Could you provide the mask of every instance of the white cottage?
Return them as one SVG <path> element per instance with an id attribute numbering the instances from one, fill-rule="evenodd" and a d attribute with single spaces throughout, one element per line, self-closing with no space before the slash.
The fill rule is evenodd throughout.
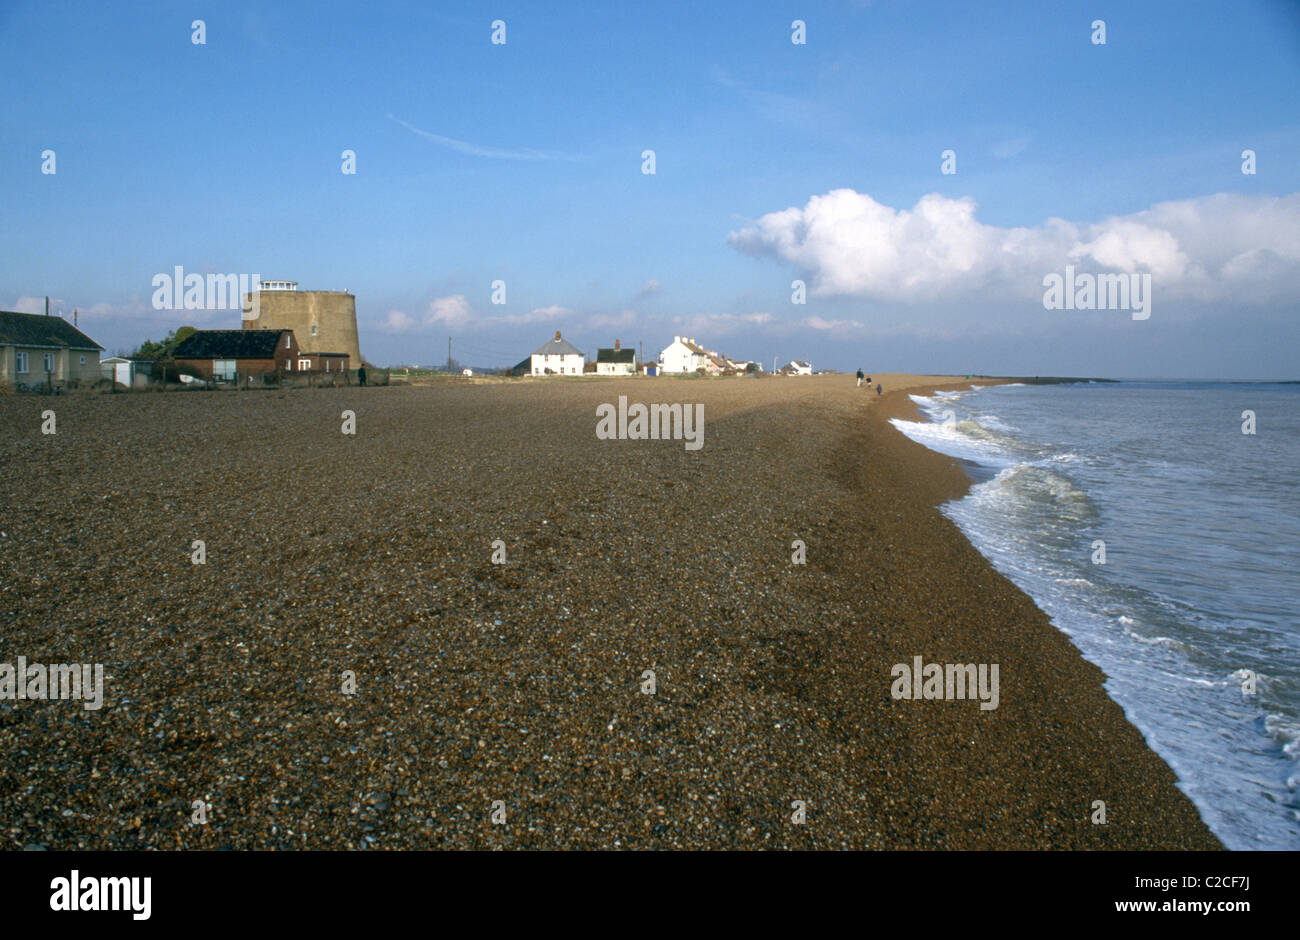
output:
<path id="1" fill-rule="evenodd" d="M 557 330 L 553 339 L 545 343 L 531 354 L 530 361 L 530 374 L 534 376 L 555 375 L 582 375 L 585 363 L 584 353 L 562 338 L 561 333 Z"/>
<path id="2" fill-rule="evenodd" d="M 675 336 L 672 344 L 664 349 L 660 356 L 660 370 L 664 373 L 692 373 L 708 369 L 709 354 L 695 342 L 694 338 Z"/>
<path id="3" fill-rule="evenodd" d="M 600 375 L 635 375 L 637 371 L 637 364 L 635 350 L 622 348 L 620 341 L 616 339 L 613 348 L 598 348 L 596 364 L 596 373 Z"/>

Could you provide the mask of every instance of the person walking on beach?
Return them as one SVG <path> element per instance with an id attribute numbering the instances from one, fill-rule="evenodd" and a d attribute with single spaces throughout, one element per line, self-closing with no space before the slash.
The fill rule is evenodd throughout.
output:
<path id="1" fill-rule="evenodd" d="M 856 372 L 857 387 L 862 387 L 864 379 L 864 374 L 860 368 Z"/>
<path id="2" fill-rule="evenodd" d="M 366 371 L 364 365 L 363 365 L 358 368 L 357 378 L 358 377 L 359 386 L 364 387 L 366 383 Z"/>
<path id="3" fill-rule="evenodd" d="M 882 392 L 882 389 L 880 384 L 878 383 L 876 386 L 877 393 L 879 396 Z"/>

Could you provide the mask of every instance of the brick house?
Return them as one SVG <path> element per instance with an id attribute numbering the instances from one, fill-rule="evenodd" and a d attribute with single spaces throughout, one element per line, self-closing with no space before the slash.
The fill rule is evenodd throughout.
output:
<path id="1" fill-rule="evenodd" d="M 232 381 L 235 375 L 247 376 L 298 372 L 298 359 L 302 354 L 292 330 L 199 330 L 181 342 L 173 353 L 177 369 L 187 370 L 205 380 Z"/>

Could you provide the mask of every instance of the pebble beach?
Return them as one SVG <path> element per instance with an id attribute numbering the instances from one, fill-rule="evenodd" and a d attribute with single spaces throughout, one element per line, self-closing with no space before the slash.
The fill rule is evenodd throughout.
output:
<path id="1" fill-rule="evenodd" d="M 916 413 L 907 395 L 972 384 L 947 376 L 872 375 L 886 394 L 829 377 L 480 380 L 365 388 L 0 397 L 0 488 L 0 662 L 103 663 L 103 708 L 67 701 L 0 701 L 0 846 L 16 849 L 1220 849 L 1166 766 L 1103 689 L 1104 677 L 1020 590 L 995 570 L 936 508 L 969 486 L 958 463 L 907 440 L 887 420 Z M 999 707 L 983 711 L 975 701 L 900 700 L 891 696 L 891 666 L 924 661 L 1000 665 Z M 703 404 L 703 447 L 691 451 L 679 440 L 599 440 L 596 409 L 623 396 L 631 403 Z M 58 432 L 42 435 L 42 410 L 55 411 Z M 355 413 L 355 434 L 343 434 L 343 411 Z"/>

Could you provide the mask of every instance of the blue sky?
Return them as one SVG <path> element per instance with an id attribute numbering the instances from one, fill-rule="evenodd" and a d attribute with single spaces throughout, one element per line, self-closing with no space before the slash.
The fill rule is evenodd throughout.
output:
<path id="1" fill-rule="evenodd" d="M 477 365 L 511 365 L 558 329 L 589 354 L 617 337 L 655 352 L 681 332 L 736 358 L 808 358 L 821 368 L 1023 374 L 1294 378 L 1299 327 L 1300 171 L 1300 3 L 857 2 L 588 4 L 486 3 L 145 3 L 114 5 L 21 1 L 0 4 L 0 41 L 9 87 L 0 100 L 0 173 L 6 221 L 0 243 L 0 309 L 26 309 L 47 293 L 112 352 L 182 324 L 235 328 L 237 314 L 152 310 L 152 277 L 180 265 L 190 272 L 251 273 L 356 293 L 363 354 L 376 363 L 440 362 L 451 334 L 458 359 Z M 1040 280 L 1071 262 L 1093 271 L 1153 272 L 1152 317 L 1136 322 L 1124 311 L 1045 311 Z M 807 304 L 790 303 L 794 278 L 809 284 Z M 191 43 L 191 20 L 206 21 L 206 45 Z M 807 45 L 791 43 L 792 20 L 806 22 Z M 494 279 L 506 281 L 507 304 L 490 303 Z M 41 174 L 43 150 L 56 151 L 57 174 Z M 356 151 L 356 175 L 340 172 L 344 149 Z M 1242 174 L 1242 150 L 1256 151 L 1257 173 Z M 506 44 L 490 43 L 494 19 L 506 21 Z M 941 173 L 941 152 L 956 151 L 956 174 Z M 1091 42 L 1093 20 L 1106 21 L 1106 45 Z M 655 150 L 656 174 L 641 173 L 644 149 Z M 884 253 L 865 263 L 858 248 L 868 243 Z"/>

